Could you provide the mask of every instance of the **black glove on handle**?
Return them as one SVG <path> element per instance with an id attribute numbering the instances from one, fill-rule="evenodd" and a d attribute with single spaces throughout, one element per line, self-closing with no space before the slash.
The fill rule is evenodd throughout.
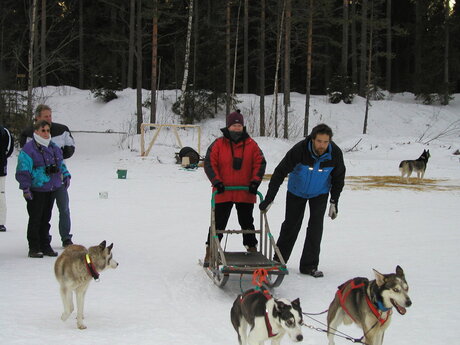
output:
<path id="1" fill-rule="evenodd" d="M 265 211 L 272 202 L 273 202 L 274 198 L 270 196 L 267 195 L 263 201 L 259 204 L 259 208 L 261 211 Z"/>
<path id="2" fill-rule="evenodd" d="M 249 187 L 248 185 L 249 190 L 248 188 L 249 193 L 251 193 L 257 195 L 257 191 L 260 184 L 260 182 L 256 181 L 251 181 Z"/>
<path id="3" fill-rule="evenodd" d="M 216 186 L 214 186 L 217 190 L 217 194 L 220 194 L 224 192 L 225 191 L 225 187 L 223 183 L 221 182 L 218 183 L 214 185 Z"/>

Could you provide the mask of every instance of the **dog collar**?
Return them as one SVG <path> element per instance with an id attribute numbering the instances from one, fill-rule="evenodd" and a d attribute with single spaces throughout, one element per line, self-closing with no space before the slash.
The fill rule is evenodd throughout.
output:
<path id="1" fill-rule="evenodd" d="M 88 271 L 88 272 L 93 278 L 95 281 L 99 281 L 99 274 L 96 269 L 88 253 L 87 255 L 86 253 L 85 258 L 86 267 Z"/>

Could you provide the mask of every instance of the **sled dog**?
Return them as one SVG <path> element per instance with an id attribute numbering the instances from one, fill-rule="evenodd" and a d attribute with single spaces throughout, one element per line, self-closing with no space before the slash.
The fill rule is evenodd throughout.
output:
<path id="1" fill-rule="evenodd" d="M 231 322 L 238 335 L 238 340 L 240 345 L 253 344 L 261 344 L 267 340 L 271 340 L 271 345 L 278 345 L 285 334 L 288 334 L 292 341 L 299 342 L 303 340 L 301 327 L 303 322 L 302 313 L 299 298 L 291 302 L 286 299 L 276 299 L 271 296 L 267 290 L 259 290 L 251 289 L 237 296 L 231 309 Z"/>
<path id="2" fill-rule="evenodd" d="M 406 182 L 408 183 L 410 177 L 413 171 L 417 173 L 417 177 L 419 181 L 423 180 L 428 161 L 430 157 L 429 150 L 424 150 L 420 157 L 415 160 L 407 160 L 401 161 L 400 166 L 399 164 L 399 169 L 401 173 L 401 180 L 406 176 Z"/>
<path id="3" fill-rule="evenodd" d="M 71 245 L 67 247 L 56 260 L 54 268 L 56 278 L 60 285 L 60 292 L 64 308 L 61 318 L 65 322 L 74 310 L 73 297 L 75 291 L 77 308 L 77 325 L 79 329 L 86 329 L 87 327 L 83 322 L 84 314 L 83 316 L 85 294 L 92 279 L 98 280 L 100 272 L 109 267 L 116 268 L 119 264 L 112 258 L 112 253 L 113 243 L 106 247 L 106 241 L 102 241 L 98 246 L 93 246 L 88 249 L 81 245 Z"/>
<path id="4" fill-rule="evenodd" d="M 371 345 L 381 345 L 383 341 L 385 331 L 390 324 L 393 307 L 403 316 L 406 312 L 406 308 L 412 304 L 408 294 L 408 286 L 402 267 L 396 266 L 396 273 L 388 274 L 382 274 L 374 269 L 375 280 L 370 281 L 366 278 L 359 277 L 350 280 L 339 286 L 336 294 L 329 307 L 327 319 L 328 325 L 327 329 L 328 335 L 329 345 L 334 345 L 334 335 L 338 326 L 342 323 L 349 325 L 354 323 L 362 329 L 364 334 L 364 343 Z"/>

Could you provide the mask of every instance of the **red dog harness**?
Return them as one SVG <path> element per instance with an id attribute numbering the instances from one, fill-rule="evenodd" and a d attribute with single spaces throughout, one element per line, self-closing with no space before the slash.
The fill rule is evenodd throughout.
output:
<path id="1" fill-rule="evenodd" d="M 357 285 L 354 279 L 352 279 L 347 282 L 341 286 L 337 292 L 338 297 L 342 308 L 351 319 L 356 322 L 356 321 L 346 307 L 345 302 L 352 290 L 365 287 L 364 281 L 358 284 Z M 377 319 L 382 326 L 389 318 L 391 314 L 391 308 L 388 312 L 385 319 L 382 316 L 382 312 L 377 309 L 368 296 L 365 292 L 365 296 L 367 304 Z M 348 287 L 350 288 L 344 293 L 342 292 Z"/>
<path id="2" fill-rule="evenodd" d="M 250 295 L 257 293 L 261 293 L 267 300 L 267 301 L 273 298 L 269 292 L 268 290 L 257 290 L 257 287 L 256 290 L 247 293 L 241 296 L 240 297 L 240 303 L 242 303 L 244 298 Z M 273 329 L 270 323 L 268 314 L 268 310 L 266 309 L 264 314 L 265 322 L 269 338 L 276 336 L 278 334 L 273 333 Z"/>

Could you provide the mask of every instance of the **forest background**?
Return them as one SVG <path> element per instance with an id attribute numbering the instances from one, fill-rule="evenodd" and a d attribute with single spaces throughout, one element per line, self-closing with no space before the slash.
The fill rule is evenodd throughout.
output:
<path id="1" fill-rule="evenodd" d="M 37 90 L 48 85 L 67 85 L 90 90 L 106 102 L 115 97 L 118 90 L 133 88 L 138 90 L 136 109 L 138 134 L 145 109 L 150 109 L 150 123 L 156 123 L 157 90 L 177 89 L 178 93 L 174 111 L 182 116 L 182 123 L 191 123 L 214 115 L 223 108 L 227 113 L 238 107 L 236 93 L 260 95 L 259 135 L 289 138 L 290 92 L 306 94 L 304 134 L 308 133 L 309 101 L 310 94 L 328 94 L 331 102 L 351 103 L 355 94 L 366 97 L 368 106 L 373 99 L 387 97 L 399 92 L 412 92 L 419 102 L 448 104 L 452 93 L 460 93 L 460 9 L 456 0 L 221 0 L 1 0 L 0 5 L 0 123 L 9 126 L 15 132 L 31 121 L 33 105 L 44 101 Z M 266 105 L 264 95 L 282 95 L 280 102 L 276 96 L 273 104 Z M 275 113 L 274 120 L 267 123 L 265 112 Z M 152 90 L 149 98 L 142 97 L 142 89 Z"/>

